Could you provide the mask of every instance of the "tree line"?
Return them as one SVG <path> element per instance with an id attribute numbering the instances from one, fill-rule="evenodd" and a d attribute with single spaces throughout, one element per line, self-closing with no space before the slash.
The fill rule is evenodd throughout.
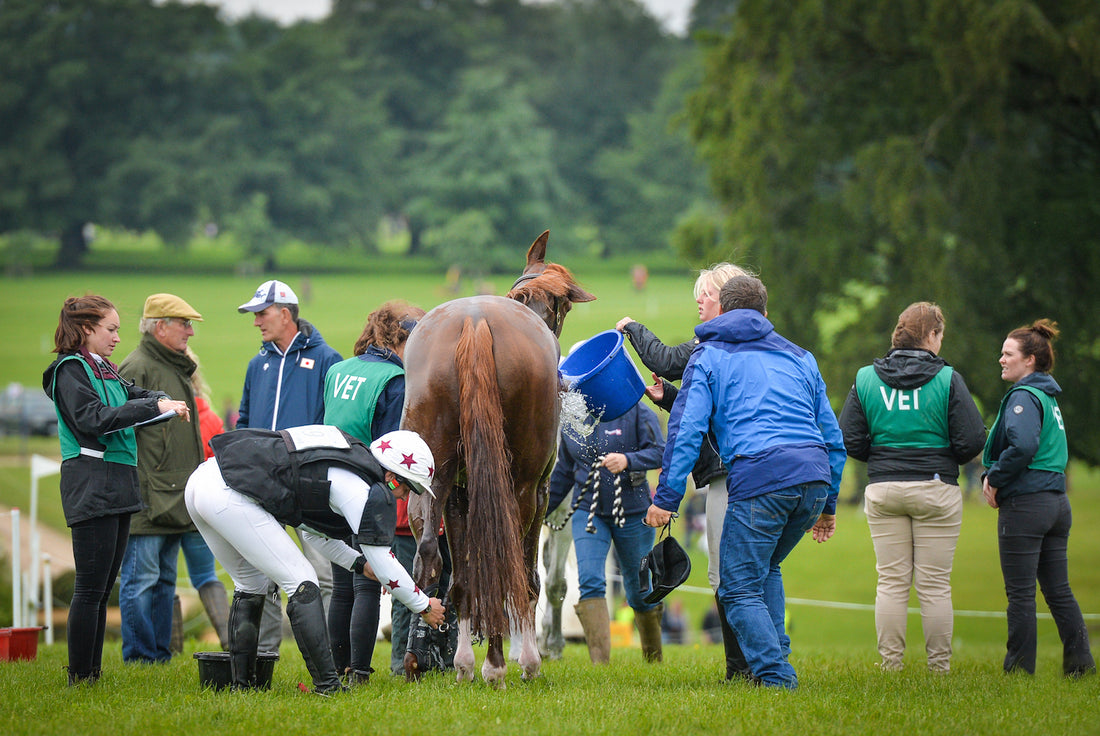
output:
<path id="1" fill-rule="evenodd" d="M 57 265 L 76 268 L 86 247 L 86 222 L 157 231 L 168 243 L 180 243 L 208 224 L 230 229 L 261 259 L 287 238 L 371 253 L 386 238 L 405 237 L 412 250 L 475 269 L 493 269 L 515 243 L 525 243 L 554 223 L 556 250 L 598 254 L 666 248 L 676 220 L 708 197 L 702 165 L 695 160 L 684 128 L 670 125 L 690 85 L 693 43 L 666 33 L 636 0 L 605 0 L 526 4 L 516 0 L 435 0 L 429 2 L 336 0 L 328 18 L 284 27 L 256 16 L 227 24 L 210 6 L 136 0 L 4 0 L 0 13 L 0 232 L 22 229 L 57 232 L 62 242 Z"/>
<path id="2" fill-rule="evenodd" d="M 1100 4 L 1090 0 L 897 0 L 881 3 L 792 0 L 779 13 L 768 0 L 742 0 L 725 30 L 701 37 L 704 76 L 688 101 L 690 126 L 724 213 L 722 236 L 713 250 L 696 254 L 700 261 L 724 255 L 734 245 L 739 260 L 758 267 L 771 292 L 769 311 L 782 332 L 819 355 L 830 387 L 849 387 L 858 367 L 886 351 L 897 315 L 909 303 L 929 299 L 943 306 L 948 320 L 943 352 L 965 377 L 991 420 L 1005 389 L 996 364 L 1005 334 L 1040 317 L 1055 319 L 1062 329 L 1054 375 L 1065 391 L 1061 403 L 1072 454 L 1096 464 L 1100 456 L 1100 335 L 1096 284 L 1100 276 Z"/>

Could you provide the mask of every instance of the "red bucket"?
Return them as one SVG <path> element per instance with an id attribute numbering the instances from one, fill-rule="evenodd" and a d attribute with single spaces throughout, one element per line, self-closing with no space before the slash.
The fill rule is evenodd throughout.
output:
<path id="1" fill-rule="evenodd" d="M 45 627 L 30 627 L 0 628 L 0 661 L 27 660 L 32 660 L 36 659 L 39 632 Z"/>

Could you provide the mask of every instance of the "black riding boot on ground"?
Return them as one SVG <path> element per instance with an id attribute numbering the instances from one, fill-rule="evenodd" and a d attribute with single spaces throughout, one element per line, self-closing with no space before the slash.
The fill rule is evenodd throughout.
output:
<path id="1" fill-rule="evenodd" d="M 231 686 L 234 690 L 255 688 L 259 628 L 266 596 L 261 594 L 250 594 L 235 591 L 229 613 L 227 639 L 231 671 Z"/>
<path id="2" fill-rule="evenodd" d="M 314 692 L 321 694 L 330 694 L 344 689 L 338 675 L 332 656 L 323 606 L 318 586 L 309 580 L 300 584 L 294 594 L 289 597 L 286 610 L 299 649 L 313 681 Z"/>
<path id="3" fill-rule="evenodd" d="M 727 620 L 725 609 L 715 592 L 715 599 L 717 604 L 721 626 L 722 637 L 725 654 L 726 668 L 725 678 L 727 681 L 740 678 L 753 682 L 759 681 L 753 674 L 741 649 L 735 633 Z"/>

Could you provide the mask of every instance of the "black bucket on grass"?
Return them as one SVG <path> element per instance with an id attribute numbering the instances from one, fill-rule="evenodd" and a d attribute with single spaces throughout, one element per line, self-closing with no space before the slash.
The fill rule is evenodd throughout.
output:
<path id="1" fill-rule="evenodd" d="M 214 651 L 216 652 L 196 652 L 193 656 L 198 662 L 200 688 L 211 688 L 218 691 L 230 686 L 232 681 L 230 661 L 230 656 L 228 652 Z M 258 653 L 257 660 L 255 689 L 270 689 L 273 675 L 274 666 L 279 657 L 278 653 Z"/>

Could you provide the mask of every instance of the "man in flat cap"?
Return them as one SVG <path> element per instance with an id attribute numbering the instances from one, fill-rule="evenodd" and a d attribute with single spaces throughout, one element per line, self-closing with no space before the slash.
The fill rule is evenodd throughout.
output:
<path id="1" fill-rule="evenodd" d="M 184 534 L 199 536 L 184 504 L 184 490 L 189 476 L 205 458 L 198 420 L 189 422 L 167 422 L 137 429 L 137 468 L 144 509 L 132 515 L 130 535 L 121 567 L 120 604 L 123 660 L 131 663 L 165 663 L 173 656 L 170 645 L 178 557 Z M 186 402 L 193 418 L 198 416 L 191 376 L 197 366 L 186 353 L 189 339 L 194 335 L 193 322 L 203 318 L 190 304 L 174 294 L 158 293 L 147 297 L 139 327 L 141 338 L 137 347 L 120 365 L 121 376 L 142 386 L 163 391 L 174 399 Z M 215 580 L 199 592 L 205 604 L 221 595 L 220 609 L 227 611 L 225 587 Z"/>
<path id="2" fill-rule="evenodd" d="M 269 280 L 259 286 L 250 300 L 238 307 L 239 314 L 254 314 L 253 325 L 259 329 L 262 342 L 259 352 L 248 363 L 236 428 L 280 430 L 292 427 L 324 423 L 324 394 L 325 378 L 329 368 L 342 360 L 341 355 L 326 343 L 321 334 L 312 324 L 299 316 L 299 299 L 290 286 L 280 280 Z M 264 609 L 260 633 L 259 652 L 278 651 L 282 636 L 283 616 L 276 596 L 269 596 Z M 317 574 L 324 607 L 327 612 L 332 590 L 331 562 L 304 542 L 303 551 Z M 272 585 L 270 592 L 277 594 L 277 586 Z"/>

